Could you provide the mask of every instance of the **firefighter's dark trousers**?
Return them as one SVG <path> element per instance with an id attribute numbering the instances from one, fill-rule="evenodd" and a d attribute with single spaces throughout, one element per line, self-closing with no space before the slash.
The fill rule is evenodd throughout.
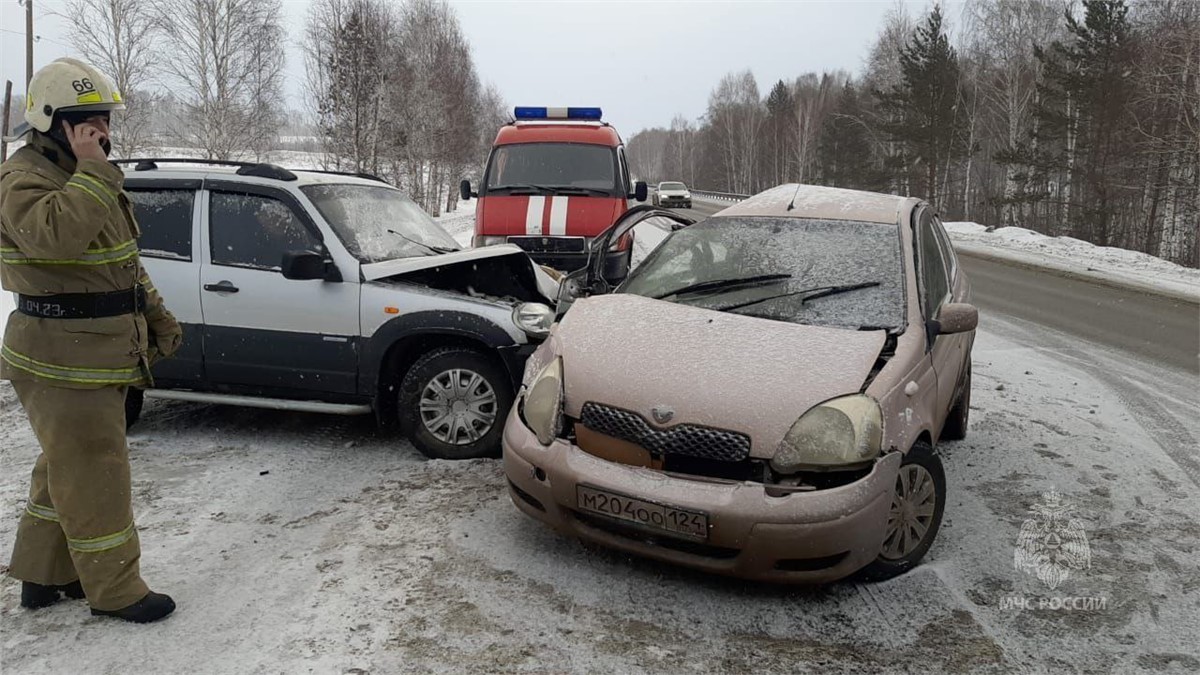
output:
<path id="1" fill-rule="evenodd" d="M 33 469 L 30 496 L 18 530 L 9 573 L 17 579 L 47 585 L 64 585 L 80 579 L 91 608 L 116 611 L 135 603 L 149 592 L 140 575 L 140 546 L 132 515 L 130 470 L 125 431 L 125 386 L 111 386 L 98 389 L 71 389 L 52 386 L 36 381 L 13 381 L 13 385 L 43 450 Z"/>

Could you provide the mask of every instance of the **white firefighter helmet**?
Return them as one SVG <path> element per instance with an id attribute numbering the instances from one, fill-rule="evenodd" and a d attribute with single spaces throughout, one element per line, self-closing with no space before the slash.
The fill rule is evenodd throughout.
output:
<path id="1" fill-rule="evenodd" d="M 120 93 L 110 79 L 92 65 L 76 59 L 64 57 L 57 59 L 34 73 L 27 90 L 24 118 L 30 127 L 42 132 L 50 131 L 54 114 L 59 111 L 76 112 L 125 110 L 125 105 Z"/>

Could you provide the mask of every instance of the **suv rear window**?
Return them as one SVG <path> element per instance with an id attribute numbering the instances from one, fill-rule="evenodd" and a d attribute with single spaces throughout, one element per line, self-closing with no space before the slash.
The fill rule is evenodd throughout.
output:
<path id="1" fill-rule="evenodd" d="M 132 203 L 134 214 L 142 234 L 139 240 L 140 256 L 185 261 L 192 260 L 193 208 L 196 191 L 189 189 L 131 189 L 126 191 Z"/>

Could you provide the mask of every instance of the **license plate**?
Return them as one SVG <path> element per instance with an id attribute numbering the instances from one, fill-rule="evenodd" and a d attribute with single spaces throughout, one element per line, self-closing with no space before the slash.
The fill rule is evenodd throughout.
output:
<path id="1" fill-rule="evenodd" d="M 708 539 L 708 518 L 706 513 L 690 511 L 647 501 L 582 485 L 577 485 L 577 505 L 582 510 L 622 520 L 646 527 L 673 533 L 702 541 Z"/>

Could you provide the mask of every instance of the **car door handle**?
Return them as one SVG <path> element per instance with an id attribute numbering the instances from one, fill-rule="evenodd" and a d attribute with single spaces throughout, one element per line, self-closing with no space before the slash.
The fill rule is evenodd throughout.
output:
<path id="1" fill-rule="evenodd" d="M 205 291 L 221 293 L 235 293 L 239 292 L 239 288 L 235 286 L 230 282 L 226 280 L 224 280 L 216 284 L 205 284 L 203 287 Z"/>

